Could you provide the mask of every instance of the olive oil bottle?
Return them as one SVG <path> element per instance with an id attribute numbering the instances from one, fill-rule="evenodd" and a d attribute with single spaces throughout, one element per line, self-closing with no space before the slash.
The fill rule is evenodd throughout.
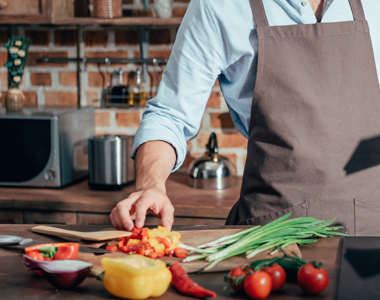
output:
<path id="1" fill-rule="evenodd" d="M 148 93 L 147 84 L 144 82 L 142 78 L 141 69 L 137 69 L 135 75 L 134 82 L 129 88 L 129 99 L 128 104 L 133 105 L 145 105 L 148 99 Z"/>

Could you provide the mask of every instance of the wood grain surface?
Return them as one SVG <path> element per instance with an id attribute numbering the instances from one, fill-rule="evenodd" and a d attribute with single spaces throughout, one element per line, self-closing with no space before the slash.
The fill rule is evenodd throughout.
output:
<path id="1" fill-rule="evenodd" d="M 108 293 L 101 282 L 93 277 L 88 277 L 83 283 L 73 290 L 57 290 L 45 279 L 28 272 L 22 259 L 22 255 L 19 251 L 0 249 L 0 281 L 1 299 L 14 300 L 38 300 L 42 299 L 69 300 L 75 299 L 84 300 L 117 299 Z M 283 289 L 270 295 L 267 300 L 288 300 L 305 299 L 331 300 L 335 299 L 341 256 L 341 238 L 325 238 L 311 244 L 300 246 L 303 259 L 310 261 L 321 261 L 329 275 L 330 281 L 326 290 L 320 295 L 312 297 L 303 293 L 296 283 L 286 283 Z M 222 278 L 227 272 L 198 273 L 189 274 L 190 278 L 202 286 L 217 292 L 217 299 L 228 299 L 237 300 L 248 299 L 246 295 L 239 294 L 230 289 L 223 289 L 226 285 Z M 62 242 L 57 237 L 39 234 L 31 231 L 32 225 L 0 225 L 0 233 L 25 237 L 48 242 Z M 112 226 L 86 225 L 68 225 L 59 227 L 72 230 L 82 231 L 111 230 Z M 169 287 L 167 292 L 155 300 L 187 300 L 192 299 L 187 296 L 179 294 L 173 287 Z M 172 230 L 210 230 L 216 228 L 208 226 L 176 226 Z M 228 229 L 233 226 L 224 226 L 223 229 Z"/>
<path id="2" fill-rule="evenodd" d="M 60 189 L 26 188 L 0 187 L 0 209 L 28 211 L 44 211 L 48 213 L 55 212 L 67 212 L 102 214 L 106 214 L 107 219 L 109 219 L 109 214 L 118 202 L 124 199 L 134 191 L 134 185 L 126 186 L 122 191 L 98 191 L 90 190 L 87 181 L 82 181 Z M 241 178 L 239 176 L 239 182 L 236 186 L 220 190 L 213 190 L 197 189 L 192 187 L 187 184 L 188 179 L 187 174 L 176 172 L 168 178 L 166 185 L 167 194 L 171 201 L 175 209 L 175 217 L 207 218 L 224 219 L 228 216 L 229 211 L 238 199 L 240 194 Z M 46 220 L 44 224 L 49 223 Z"/>
<path id="3" fill-rule="evenodd" d="M 273 250 L 269 250 L 255 256 L 250 259 L 246 259 L 244 254 L 229 258 L 219 263 L 209 271 L 202 271 L 209 263 L 203 259 L 190 262 L 183 263 L 181 258 L 169 257 L 166 256 L 160 259 L 167 263 L 180 263 L 188 273 L 196 273 L 200 271 L 207 272 L 215 272 L 228 271 L 234 267 L 239 265 L 244 264 L 260 259 L 272 258 L 283 253 L 279 253 L 272 255 L 268 254 Z M 243 229 L 220 229 L 218 230 L 197 230 L 179 231 L 182 237 L 181 240 L 184 244 L 195 247 L 205 243 L 210 242 L 219 238 L 225 236 L 241 231 Z M 109 253 L 102 255 L 95 255 L 91 253 L 79 253 L 78 259 L 87 261 L 93 264 L 92 275 L 96 276 L 100 274 L 103 270 L 101 266 L 101 258 L 106 257 L 113 258 L 125 256 L 126 254 L 119 251 L 113 253 Z M 296 244 L 292 244 L 284 249 L 285 253 L 301 257 L 301 252 Z"/>
<path id="4" fill-rule="evenodd" d="M 41 226 L 32 227 L 32 231 L 35 232 L 45 234 L 52 235 L 65 238 L 73 238 L 90 241 L 105 241 L 119 238 L 120 237 L 126 237 L 131 235 L 131 232 L 122 231 L 116 230 L 101 231 L 87 232 L 69 230 L 53 227 L 41 225 Z"/>

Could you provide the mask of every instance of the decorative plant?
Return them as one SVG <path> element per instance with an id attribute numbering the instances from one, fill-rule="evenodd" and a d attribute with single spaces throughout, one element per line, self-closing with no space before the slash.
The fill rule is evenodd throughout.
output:
<path id="1" fill-rule="evenodd" d="M 31 40 L 30 38 L 26 38 L 22 36 L 12 36 L 10 40 L 2 45 L 8 49 L 8 61 L 4 64 L 8 69 L 8 84 L 9 88 L 19 88 L 23 74 L 29 47 Z"/>

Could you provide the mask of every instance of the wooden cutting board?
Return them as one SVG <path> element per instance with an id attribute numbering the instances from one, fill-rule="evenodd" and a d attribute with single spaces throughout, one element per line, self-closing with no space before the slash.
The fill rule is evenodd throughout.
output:
<path id="1" fill-rule="evenodd" d="M 94 241 L 103 241 L 115 239 L 122 237 L 130 236 L 131 232 L 122 231 L 116 230 L 106 231 L 86 232 L 82 232 L 63 229 L 54 227 L 46 226 L 37 226 L 32 228 L 32 231 L 35 232 L 45 234 L 52 235 L 65 238 L 74 238 L 83 240 Z"/>
<path id="2" fill-rule="evenodd" d="M 181 240 L 184 244 L 194 247 L 217 239 L 221 237 L 241 231 L 243 229 L 221 229 L 219 230 L 199 230 L 179 231 L 182 237 Z M 207 272 L 215 272 L 228 271 L 234 267 L 243 264 L 247 264 L 250 262 L 260 259 L 272 258 L 283 253 L 278 253 L 274 255 L 268 255 L 273 250 L 268 250 L 250 259 L 246 259 L 244 254 L 226 259 Z M 91 253 L 79 253 L 78 259 L 87 261 L 93 264 L 92 274 L 96 276 L 102 272 L 103 270 L 101 266 L 101 258 L 106 257 L 115 258 L 124 256 L 127 254 L 117 251 L 118 252 L 108 253 L 101 255 L 95 255 Z M 194 273 L 200 271 L 209 264 L 206 260 L 197 260 L 185 263 L 181 262 L 182 259 L 173 257 L 164 257 L 160 259 L 167 263 L 180 263 L 188 273 Z M 301 252 L 296 244 L 292 244 L 284 249 L 285 253 L 301 257 Z"/>

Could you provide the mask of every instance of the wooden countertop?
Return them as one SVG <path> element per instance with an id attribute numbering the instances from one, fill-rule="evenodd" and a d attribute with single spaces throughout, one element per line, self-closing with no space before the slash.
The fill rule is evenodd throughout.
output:
<path id="1" fill-rule="evenodd" d="M 109 214 L 116 203 L 124 199 L 135 190 L 133 185 L 125 187 L 122 191 L 98 191 L 90 190 L 86 181 L 82 181 L 60 189 L 53 189 L 0 187 L 0 209 L 54 211 L 74 212 L 97 213 Z M 197 189 L 190 187 L 187 183 L 187 174 L 178 172 L 171 175 L 167 182 L 167 193 L 175 208 L 175 216 L 205 218 L 225 219 L 233 205 L 238 199 L 240 194 L 241 180 L 240 177 L 237 186 L 220 190 L 213 190 Z"/>
<path id="2" fill-rule="evenodd" d="M 28 272 L 23 262 L 20 252 L 0 249 L 0 283 L 1 297 L 8 300 L 16 299 L 21 300 L 25 299 L 29 300 L 40 299 L 89 299 L 117 299 L 106 291 L 101 282 L 92 277 L 88 277 L 81 285 L 72 290 L 55 290 L 47 281 Z M 307 296 L 302 293 L 296 284 L 287 283 L 282 290 L 276 293 L 272 293 L 267 299 L 269 300 L 278 299 L 334 299 L 336 291 L 337 281 L 337 277 L 340 264 L 341 242 L 341 238 L 326 238 L 305 246 L 300 246 L 301 251 L 304 259 L 309 261 L 313 260 L 322 261 L 326 270 L 329 274 L 330 280 L 328 287 L 321 295 L 314 297 Z M 218 295 L 217 299 L 249 299 L 244 295 L 240 295 L 230 290 L 224 290 L 225 283 L 223 281 L 224 272 L 220 273 L 192 274 L 189 276 L 195 281 L 206 288 L 216 291 Z M 0 234 L 16 235 L 43 241 L 52 242 L 57 241 L 55 238 L 42 235 L 31 232 L 30 228 L 35 225 L 0 225 Z M 184 299 L 190 299 L 191 298 L 178 294 L 171 286 L 164 295 L 154 299 L 161 300 Z M 71 225 L 69 226 L 58 226 L 63 228 L 82 231 L 93 231 L 112 227 L 108 226 L 88 226 Z M 206 227 L 199 226 L 187 227 L 175 226 L 174 230 L 196 229 L 201 230 Z"/>

